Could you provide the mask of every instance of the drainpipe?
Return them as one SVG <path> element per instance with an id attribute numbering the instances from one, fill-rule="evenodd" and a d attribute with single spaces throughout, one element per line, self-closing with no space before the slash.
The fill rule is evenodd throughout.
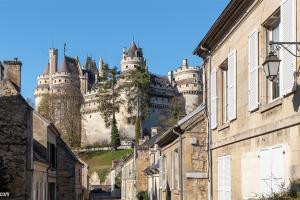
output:
<path id="1" fill-rule="evenodd" d="M 180 200 L 183 200 L 183 191 L 184 193 L 183 186 L 183 149 L 182 134 L 176 131 L 174 127 L 173 129 L 173 132 L 177 135 L 179 136 L 180 142 L 180 152 L 179 157 L 180 155 L 179 160 L 180 160 L 180 164 L 179 168 L 180 167 L 179 173 L 180 181 L 179 179 L 180 187 Z"/>
<path id="2" fill-rule="evenodd" d="M 208 88 L 210 88 L 211 87 L 210 82 L 210 78 L 208 82 L 207 79 L 207 77 L 205 77 L 206 84 L 205 89 L 205 100 L 206 112 L 208 119 L 208 131 L 207 135 L 208 141 L 208 166 L 208 171 L 209 189 L 209 200 L 213 200 L 213 180 L 212 161 L 212 151 L 211 147 L 212 141 L 211 136 L 212 138 L 211 123 L 211 109 L 210 104 L 208 107 L 208 94 L 207 85 L 209 86 Z M 209 75 L 211 72 L 211 64 L 212 66 L 211 59 L 211 52 L 209 49 L 205 48 L 202 46 L 200 46 L 200 48 L 208 53 L 209 65 Z M 204 76 L 205 74 L 205 69 L 204 71 Z M 210 99 L 210 94 L 209 97 Z M 204 66 L 205 68 L 205 65 Z"/>

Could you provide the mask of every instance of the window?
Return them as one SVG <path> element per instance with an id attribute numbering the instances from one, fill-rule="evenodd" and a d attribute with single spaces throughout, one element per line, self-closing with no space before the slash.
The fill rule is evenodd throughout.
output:
<path id="1" fill-rule="evenodd" d="M 223 62 L 220 68 L 222 69 L 222 123 L 226 123 L 228 120 L 228 113 L 227 115 L 228 107 L 228 102 L 227 104 L 228 98 L 228 65 L 228 60 L 226 59 L 227 60 Z"/>
<path id="2" fill-rule="evenodd" d="M 278 9 L 270 18 L 265 24 L 266 32 L 266 50 L 265 55 L 268 55 L 269 52 L 276 49 L 270 49 L 269 45 L 269 41 L 279 42 L 280 40 L 280 9 Z M 280 97 L 280 70 L 279 72 L 279 76 L 272 82 L 268 80 L 267 83 L 267 95 L 268 99 L 267 99 L 269 102 Z M 280 54 L 277 50 L 276 52 L 275 52 L 280 59 Z"/>
<path id="3" fill-rule="evenodd" d="M 48 183 L 48 199 L 51 200 L 55 200 L 56 198 L 56 192 L 55 183 Z"/>
<path id="4" fill-rule="evenodd" d="M 186 88 L 187 87 L 190 85 L 186 84 Z"/>
<path id="5" fill-rule="evenodd" d="M 48 154 L 48 160 L 50 164 L 50 167 L 55 168 L 56 168 L 56 157 L 57 157 L 56 153 L 56 149 L 55 145 L 48 142 L 47 144 Z"/>
<path id="6" fill-rule="evenodd" d="M 229 156 L 218 157 L 218 199 L 221 200 L 231 200 L 231 157 Z"/>
<path id="7" fill-rule="evenodd" d="M 196 74 L 193 74 L 193 77 L 196 77 Z"/>
<path id="8" fill-rule="evenodd" d="M 277 146 L 271 147 L 261 150 L 259 158 L 260 158 L 260 186 L 261 192 L 263 195 L 267 195 L 276 192 L 274 193 L 279 192 L 284 182 L 284 153 L 283 149 L 281 145 Z"/>

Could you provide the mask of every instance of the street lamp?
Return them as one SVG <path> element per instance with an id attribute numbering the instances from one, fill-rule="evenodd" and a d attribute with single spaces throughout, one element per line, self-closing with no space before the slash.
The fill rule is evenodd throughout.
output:
<path id="1" fill-rule="evenodd" d="M 266 58 L 263 64 L 263 68 L 266 75 L 266 78 L 272 81 L 278 76 L 279 68 L 281 60 L 278 57 L 273 51 L 270 51 L 268 56 Z"/>
<path id="2" fill-rule="evenodd" d="M 295 57 L 300 57 L 300 56 L 298 56 L 284 45 L 296 45 L 296 48 L 298 52 L 300 49 L 300 42 L 277 42 L 269 41 L 270 49 L 272 49 L 273 45 L 277 45 L 277 47 L 273 50 L 270 51 L 263 64 L 263 68 L 265 72 L 266 76 L 266 78 L 270 80 L 270 81 L 274 81 L 274 80 L 278 75 L 280 63 L 281 61 L 275 53 L 276 50 L 277 52 L 280 48 L 279 46 L 283 47 L 286 50 L 292 55 Z"/>

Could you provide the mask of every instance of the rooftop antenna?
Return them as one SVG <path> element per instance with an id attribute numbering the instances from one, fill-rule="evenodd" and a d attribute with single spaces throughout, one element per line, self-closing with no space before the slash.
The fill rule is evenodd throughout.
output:
<path id="1" fill-rule="evenodd" d="M 134 34 L 132 38 L 133 40 L 134 42 Z"/>
<path id="2" fill-rule="evenodd" d="M 66 43 L 64 43 L 64 57 L 66 54 Z"/>

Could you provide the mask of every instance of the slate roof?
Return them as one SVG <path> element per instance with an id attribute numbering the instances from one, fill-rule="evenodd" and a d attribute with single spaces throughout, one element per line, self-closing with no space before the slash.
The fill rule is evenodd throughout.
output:
<path id="1" fill-rule="evenodd" d="M 76 59 L 70 57 L 64 56 L 63 60 L 60 67 L 59 72 L 64 72 L 78 74 L 78 73 L 77 66 L 76 68 L 77 63 Z"/>
<path id="2" fill-rule="evenodd" d="M 43 74 L 44 75 L 49 75 L 49 67 L 50 67 L 48 62 L 45 66 L 45 68 Z"/>
<path id="3" fill-rule="evenodd" d="M 37 141 L 38 140 L 33 139 L 33 157 L 34 161 L 38 161 L 43 163 L 48 164 L 47 157 L 47 148 L 45 147 Z"/>
<path id="4" fill-rule="evenodd" d="M 136 52 L 138 49 L 134 41 L 132 41 L 131 45 L 128 50 L 127 55 L 127 56 L 132 57 L 136 57 Z"/>

